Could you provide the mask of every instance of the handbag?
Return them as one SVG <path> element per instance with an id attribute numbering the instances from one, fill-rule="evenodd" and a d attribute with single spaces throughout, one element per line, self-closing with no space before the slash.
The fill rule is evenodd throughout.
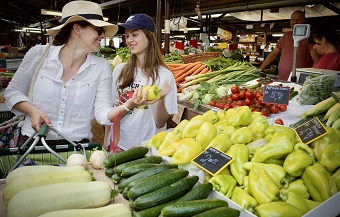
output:
<path id="1" fill-rule="evenodd" d="M 13 148 L 17 147 L 18 141 L 19 139 L 20 129 L 24 122 L 25 114 L 21 115 L 15 116 L 13 118 L 1 124 L 0 125 L 0 148 L 9 148 L 7 147 Z M 49 50 L 50 44 L 47 44 L 46 47 L 38 59 L 33 72 L 30 86 L 28 94 L 28 96 L 31 102 L 32 102 L 32 93 L 34 86 L 36 80 L 43 63 L 47 55 Z"/>

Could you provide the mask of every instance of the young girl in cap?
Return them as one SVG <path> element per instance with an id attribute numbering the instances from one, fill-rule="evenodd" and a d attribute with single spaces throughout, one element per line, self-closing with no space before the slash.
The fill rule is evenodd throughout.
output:
<path id="1" fill-rule="evenodd" d="M 170 114 L 177 114 L 177 93 L 176 84 L 173 75 L 168 69 L 163 59 L 155 34 L 155 25 L 152 18 L 144 14 L 136 14 L 129 17 L 126 22 L 118 25 L 125 28 L 126 43 L 130 49 L 131 55 L 128 61 L 115 67 L 113 73 L 113 94 L 114 106 L 118 106 L 122 104 L 126 105 L 126 110 L 120 124 L 120 138 L 118 146 L 120 149 L 125 150 L 135 146 L 139 146 L 141 142 L 149 139 L 156 134 L 157 130 L 165 125 L 168 119 Z M 141 108 L 137 102 L 132 100 L 125 102 L 126 99 L 133 90 L 135 94 L 137 89 L 138 98 L 141 93 L 139 88 L 146 85 L 150 86 L 155 85 L 161 89 L 161 96 L 159 100 L 153 101 L 147 101 L 148 109 Z M 111 130 L 106 138 L 104 143 L 110 144 L 111 136 Z M 106 127 L 106 135 L 110 128 Z"/>
<path id="2" fill-rule="evenodd" d="M 47 31 L 54 39 L 40 69 L 32 90 L 29 94 L 33 97 L 31 102 L 28 97 L 33 71 L 40 56 L 45 49 L 47 45 L 38 45 L 28 51 L 8 87 L 5 94 L 8 107 L 17 115 L 26 114 L 20 137 L 19 145 L 24 143 L 43 124 L 52 126 L 68 139 L 77 142 L 88 142 L 91 138 L 91 122 L 95 116 L 98 123 L 110 123 L 108 116 L 112 109 L 111 89 L 112 85 L 112 74 L 109 63 L 104 59 L 91 54 L 98 51 L 101 41 L 106 36 L 111 37 L 118 31 L 118 26 L 104 21 L 102 11 L 99 5 L 93 2 L 85 1 L 71 1 L 62 8 L 62 24 Z M 65 144 L 61 137 L 51 130 L 46 138 L 48 144 Z M 123 106 L 114 110 L 124 110 Z"/>

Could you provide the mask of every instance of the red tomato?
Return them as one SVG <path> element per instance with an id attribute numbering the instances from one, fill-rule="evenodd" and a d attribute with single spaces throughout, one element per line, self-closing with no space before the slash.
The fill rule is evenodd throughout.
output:
<path id="1" fill-rule="evenodd" d="M 283 104 L 281 105 L 279 105 L 279 110 L 283 112 L 287 110 L 287 105 Z"/>
<path id="2" fill-rule="evenodd" d="M 268 109 L 266 108 L 262 108 L 260 112 L 261 112 L 261 115 L 268 117 L 270 113 Z"/>
<path id="3" fill-rule="evenodd" d="M 242 91 L 239 92 L 239 98 L 241 99 L 245 99 L 246 97 L 246 92 L 242 90 Z"/>
<path id="4" fill-rule="evenodd" d="M 236 101 L 239 100 L 239 94 L 235 93 L 237 94 L 232 94 L 231 97 L 232 101 Z"/>
<path id="5" fill-rule="evenodd" d="M 231 91 L 234 95 L 235 94 L 239 93 L 239 87 L 237 86 L 233 86 L 231 87 Z"/>
<path id="6" fill-rule="evenodd" d="M 249 106 L 253 104 L 252 103 L 251 99 L 247 98 L 245 100 L 245 105 Z"/>
<path id="7" fill-rule="evenodd" d="M 283 120 L 281 118 L 277 118 L 275 121 L 275 123 L 280 125 L 284 125 Z"/>
<path id="8" fill-rule="evenodd" d="M 258 91 L 255 95 L 255 98 L 258 99 L 263 96 L 262 95 L 260 92 L 259 93 Z"/>
<path id="9" fill-rule="evenodd" d="M 272 105 L 270 108 L 270 112 L 274 114 L 275 114 L 279 113 L 279 109 L 277 105 Z"/>
<path id="10" fill-rule="evenodd" d="M 214 107 L 215 105 L 215 103 L 212 99 L 209 104 L 210 106 Z"/>
<path id="11" fill-rule="evenodd" d="M 237 106 L 242 106 L 246 103 L 242 100 L 238 100 L 236 103 Z"/>
<path id="12" fill-rule="evenodd" d="M 250 90 L 249 89 L 246 93 L 246 98 L 249 99 L 253 99 L 254 95 L 254 93 Z"/>

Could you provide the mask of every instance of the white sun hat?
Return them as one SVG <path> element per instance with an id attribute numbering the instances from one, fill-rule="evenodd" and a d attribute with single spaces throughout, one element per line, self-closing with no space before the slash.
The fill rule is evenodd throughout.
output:
<path id="1" fill-rule="evenodd" d="M 118 30 L 118 26 L 104 21 L 102 10 L 100 6 L 94 2 L 84 1 L 78 0 L 80 1 L 73 1 L 68 3 L 63 7 L 62 12 L 62 17 L 61 21 L 62 25 L 57 26 L 47 30 L 47 33 L 52 36 L 56 36 L 63 27 L 68 24 L 75 21 L 86 21 L 97 27 L 103 27 L 105 31 L 105 36 L 112 37 Z"/>

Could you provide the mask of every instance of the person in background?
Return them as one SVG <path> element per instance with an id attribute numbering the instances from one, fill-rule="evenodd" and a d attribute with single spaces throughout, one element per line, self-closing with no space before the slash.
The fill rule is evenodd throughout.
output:
<path id="1" fill-rule="evenodd" d="M 335 29 L 325 24 L 321 24 L 315 28 L 309 38 L 309 42 L 313 45 L 313 49 L 317 51 L 321 56 L 319 60 L 313 67 L 314 68 L 333 70 L 340 71 L 340 54 L 339 39 Z"/>
<path id="2" fill-rule="evenodd" d="M 120 48 L 125 47 L 127 47 L 126 38 L 126 37 L 124 34 L 122 37 L 122 42 L 120 44 Z"/>
<path id="3" fill-rule="evenodd" d="M 35 41 L 35 45 L 40 45 L 42 43 L 41 36 L 39 33 L 36 37 Z"/>
<path id="4" fill-rule="evenodd" d="M 98 123 L 110 123 L 108 116 L 113 109 L 111 96 L 112 80 L 112 73 L 109 63 L 103 58 L 91 54 L 98 51 L 102 39 L 113 36 L 118 31 L 118 26 L 104 21 L 101 8 L 97 3 L 86 1 L 71 1 L 62 8 L 62 24 L 46 31 L 55 38 L 54 39 L 37 77 L 31 94 L 33 98 L 31 102 L 27 95 L 29 91 L 33 72 L 37 61 L 46 47 L 45 45 L 36 45 L 28 51 L 5 92 L 6 102 L 11 111 L 17 115 L 26 114 L 19 141 L 19 146 L 26 142 L 28 138 L 44 124 L 53 127 L 70 140 L 77 142 L 89 142 L 92 136 L 91 129 L 91 122 L 95 117 Z M 48 144 L 55 145 L 68 143 L 59 135 L 50 130 L 46 138 Z"/>
<path id="5" fill-rule="evenodd" d="M 116 52 L 116 48 L 115 48 L 113 39 L 111 39 L 110 38 L 108 47 L 112 49 L 113 49 L 114 52 Z"/>
<path id="6" fill-rule="evenodd" d="M 145 14 L 136 14 L 129 17 L 126 22 L 118 25 L 125 28 L 126 41 L 131 53 L 131 55 L 128 61 L 118 65 L 114 68 L 113 75 L 113 94 L 114 106 L 118 106 L 122 104 L 126 106 L 126 110 L 132 114 L 127 114 L 121 119 L 120 128 L 120 138 L 118 148 L 122 150 L 126 150 L 135 146 L 139 146 L 141 142 L 149 139 L 157 133 L 158 129 L 164 127 L 167 122 L 169 115 L 177 113 L 177 89 L 173 74 L 167 67 L 162 57 L 160 47 L 157 41 L 155 33 L 155 24 L 152 18 Z M 150 86 L 155 85 L 161 89 L 161 98 L 155 101 L 151 101 L 147 109 L 143 108 L 132 102 L 126 101 L 131 93 L 136 91 L 136 89 L 146 85 Z M 112 136 L 112 132 L 107 125 L 104 146 L 110 145 L 110 140 Z"/>
<path id="7" fill-rule="evenodd" d="M 265 69 L 281 54 L 281 55 L 278 67 L 278 79 L 281 80 L 288 80 L 288 79 L 293 67 L 294 45 L 293 36 L 292 38 L 293 31 L 287 32 L 281 37 L 276 46 L 267 57 L 264 61 L 259 68 L 263 71 Z M 318 62 L 319 56 L 313 48 L 308 42 L 308 38 L 300 41 L 299 44 L 297 56 L 296 67 L 299 68 L 312 67 L 314 63 Z M 290 21 L 290 25 L 293 30 L 295 24 L 306 24 L 305 13 L 301 11 L 296 11 L 292 13 Z"/>

